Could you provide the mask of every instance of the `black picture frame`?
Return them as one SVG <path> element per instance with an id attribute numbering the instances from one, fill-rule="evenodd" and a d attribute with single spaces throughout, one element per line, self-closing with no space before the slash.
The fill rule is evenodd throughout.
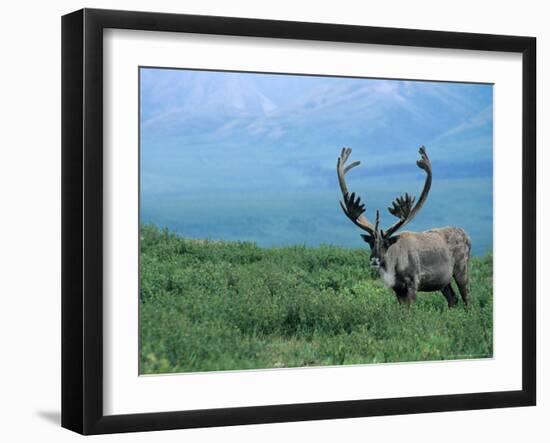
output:
<path id="1" fill-rule="evenodd" d="M 310 420 L 524 406 L 535 405 L 536 395 L 536 38 L 526 37 L 371 27 L 207 16 L 83 9 L 64 16 L 62 20 L 62 426 L 83 434 L 95 434 Z M 438 48 L 447 48 L 522 53 L 523 84 L 522 111 L 523 250 L 522 275 L 522 390 L 491 392 L 297 404 L 289 404 L 122 415 L 103 415 L 103 344 L 102 340 L 103 314 L 102 284 L 103 250 L 103 183 L 103 95 L 103 31 L 109 28 L 308 40 Z"/>

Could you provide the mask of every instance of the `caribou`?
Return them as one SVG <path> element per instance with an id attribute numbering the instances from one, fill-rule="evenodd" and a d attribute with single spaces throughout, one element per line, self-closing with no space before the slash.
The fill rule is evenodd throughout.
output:
<path id="1" fill-rule="evenodd" d="M 345 179 L 346 174 L 361 163 L 356 161 L 346 166 L 352 148 L 343 148 L 337 162 L 337 175 L 343 199 L 339 204 L 346 216 L 358 227 L 365 231 L 361 236 L 369 245 L 371 250 L 370 265 L 377 269 L 385 285 L 393 290 L 399 302 L 408 304 L 416 300 L 417 292 L 441 291 L 450 307 L 456 306 L 458 300 L 451 283 L 454 278 L 464 304 L 468 305 L 469 287 L 469 277 L 468 266 L 471 250 L 471 242 L 467 233 L 460 227 L 444 227 L 432 229 L 422 232 L 396 232 L 414 219 L 426 201 L 432 182 L 432 167 L 424 146 L 419 149 L 420 158 L 417 162 L 417 166 L 427 172 L 424 187 L 418 200 L 415 205 L 415 198 L 407 193 L 396 198 L 388 209 L 391 214 L 399 219 L 385 231 L 379 227 L 380 213 L 377 208 L 374 225 L 365 216 L 365 205 L 355 192 L 349 192 Z"/>

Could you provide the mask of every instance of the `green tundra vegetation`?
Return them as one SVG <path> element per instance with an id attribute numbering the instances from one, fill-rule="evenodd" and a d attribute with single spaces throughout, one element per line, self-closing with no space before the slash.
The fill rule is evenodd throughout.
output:
<path id="1" fill-rule="evenodd" d="M 492 321 L 492 255 L 471 259 L 471 303 L 466 309 L 462 302 L 450 310 L 441 293 L 418 293 L 417 302 L 409 306 L 399 305 L 392 291 L 385 287 L 369 266 L 369 249 L 348 249 L 336 246 L 261 248 L 253 243 L 191 240 L 152 226 L 142 226 L 140 236 L 140 373 L 145 374 L 376 363 L 492 357 L 493 350 Z"/>

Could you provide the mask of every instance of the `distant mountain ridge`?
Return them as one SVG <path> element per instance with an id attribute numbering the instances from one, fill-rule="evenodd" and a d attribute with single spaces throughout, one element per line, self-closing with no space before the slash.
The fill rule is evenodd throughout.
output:
<path id="1" fill-rule="evenodd" d="M 299 146 L 314 148 L 316 143 L 333 144 L 337 150 L 341 145 L 369 147 L 369 155 L 379 158 L 412 150 L 419 144 L 429 145 L 432 155 L 448 158 L 450 152 L 438 153 L 439 146 L 430 146 L 430 141 L 437 140 L 436 145 L 445 145 L 445 132 L 455 143 L 469 133 L 477 131 L 489 137 L 492 133 L 492 106 L 480 108 L 476 92 L 492 93 L 479 85 L 458 85 L 445 83 L 336 78 L 314 78 L 309 84 L 310 77 L 270 75 L 271 83 L 260 75 L 217 72 L 169 71 L 155 74 L 153 81 L 142 75 L 142 128 L 152 137 L 169 135 L 178 139 L 185 149 L 185 143 L 196 145 L 215 143 L 230 143 L 234 148 L 263 145 L 275 149 L 295 148 Z M 296 83 L 307 85 L 297 92 Z M 484 121 L 479 117 L 487 114 L 490 110 L 490 115 Z M 288 96 L 287 89 L 294 91 L 293 96 Z M 156 82 L 150 89 L 147 82 Z M 464 146 L 462 150 L 466 152 L 471 148 Z"/>

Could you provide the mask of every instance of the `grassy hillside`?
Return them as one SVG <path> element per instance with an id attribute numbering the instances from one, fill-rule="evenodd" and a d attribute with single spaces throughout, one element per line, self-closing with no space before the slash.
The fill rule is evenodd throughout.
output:
<path id="1" fill-rule="evenodd" d="M 417 302 L 409 307 L 400 306 L 391 290 L 384 287 L 368 265 L 368 248 L 354 250 L 331 246 L 308 248 L 300 246 L 264 249 L 249 243 L 188 240 L 147 225 L 141 229 L 140 302 L 140 373 L 158 373 L 371 363 L 487 357 L 492 356 L 492 257 L 473 258 L 471 264 L 471 304 L 466 310 L 461 300 L 456 308 L 450 309 L 441 293 L 419 293 Z"/>

